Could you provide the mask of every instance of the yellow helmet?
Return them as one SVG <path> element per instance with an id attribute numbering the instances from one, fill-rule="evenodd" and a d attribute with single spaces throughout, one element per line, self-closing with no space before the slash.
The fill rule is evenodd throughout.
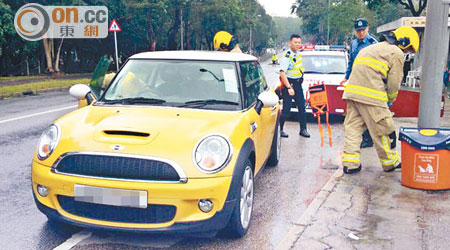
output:
<path id="1" fill-rule="evenodd" d="M 220 31 L 216 33 L 213 39 L 213 41 L 214 49 L 219 50 L 217 49 L 228 51 L 232 50 L 235 46 L 237 42 L 237 39 L 232 35 L 228 32 L 224 31 Z"/>
<path id="2" fill-rule="evenodd" d="M 403 26 L 396 29 L 396 30 L 392 32 L 394 34 L 397 41 L 397 46 L 403 50 L 405 50 L 411 47 L 416 53 L 419 49 L 420 43 L 420 39 L 418 34 L 417 32 L 414 28 L 407 26 Z"/>

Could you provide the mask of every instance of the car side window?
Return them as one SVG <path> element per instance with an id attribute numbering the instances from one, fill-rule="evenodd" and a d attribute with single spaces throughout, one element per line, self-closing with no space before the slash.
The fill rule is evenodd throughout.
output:
<path id="1" fill-rule="evenodd" d="M 263 70 L 260 64 L 258 62 L 258 68 L 259 78 L 260 76 L 262 86 L 264 90 L 267 90 L 268 86 L 264 75 Z"/>
<path id="2" fill-rule="evenodd" d="M 264 91 L 265 87 L 264 88 L 265 81 L 264 77 L 259 72 L 258 66 L 258 62 L 253 61 L 251 62 L 244 62 L 240 64 L 241 75 L 243 82 L 244 107 L 250 107 L 256 100 L 259 94 Z"/>

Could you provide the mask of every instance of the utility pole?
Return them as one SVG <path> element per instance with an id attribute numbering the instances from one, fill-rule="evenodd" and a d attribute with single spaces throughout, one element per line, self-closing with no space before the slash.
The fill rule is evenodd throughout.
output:
<path id="1" fill-rule="evenodd" d="M 180 36 L 181 46 L 181 50 L 185 49 L 184 48 L 184 43 L 183 36 L 184 38 L 183 22 L 183 9 L 181 9 L 180 17 L 181 19 L 180 30 L 181 28 Z"/>
<path id="2" fill-rule="evenodd" d="M 252 27 L 250 27 L 250 37 L 249 41 L 250 39 L 249 44 L 249 52 L 251 56 L 252 52 Z"/>
<path id="3" fill-rule="evenodd" d="M 253 46 L 252 41 L 252 32 L 253 24 L 254 20 L 251 20 L 250 25 L 250 37 L 249 41 L 250 39 L 249 44 L 250 42 L 249 47 L 249 52 L 252 56 L 252 46 L 253 48 L 252 44 Z M 255 18 L 260 17 L 261 17 L 261 14 L 259 14 L 255 16 Z"/>
<path id="4" fill-rule="evenodd" d="M 449 5 L 450 1 L 433 0 L 427 2 L 427 10 L 425 32 L 423 42 L 424 42 L 423 53 L 421 87 L 418 126 L 420 128 L 438 128 L 440 120 L 441 101 L 442 91 L 442 83 L 445 59 L 446 60 L 448 55 L 441 52 L 446 51 L 449 45 L 448 19 Z"/>
<path id="5" fill-rule="evenodd" d="M 28 60 L 25 60 L 26 64 L 27 74 L 28 77 L 29 75 L 29 65 Z"/>
<path id="6" fill-rule="evenodd" d="M 330 25 L 329 20 L 330 22 L 329 17 L 330 1 L 331 0 L 328 0 L 328 4 L 327 19 L 327 44 L 330 45 Z"/>

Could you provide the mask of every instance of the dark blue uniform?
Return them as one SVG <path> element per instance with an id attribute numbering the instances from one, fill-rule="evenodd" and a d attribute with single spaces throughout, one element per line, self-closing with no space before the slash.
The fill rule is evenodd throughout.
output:
<path id="1" fill-rule="evenodd" d="M 345 79 L 349 79 L 352 70 L 352 66 L 355 59 L 360 50 L 370 45 L 379 42 L 369 34 L 367 34 L 367 36 L 360 41 L 357 37 L 351 42 L 349 53 L 349 60 L 347 70 L 345 77 Z"/>

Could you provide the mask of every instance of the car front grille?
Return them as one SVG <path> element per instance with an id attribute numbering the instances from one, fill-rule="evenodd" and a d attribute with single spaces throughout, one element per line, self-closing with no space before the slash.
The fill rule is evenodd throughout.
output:
<path id="1" fill-rule="evenodd" d="M 163 161 L 152 159 L 132 157 L 121 155 L 106 155 L 84 154 L 78 153 L 64 156 L 57 162 L 54 168 L 58 173 L 83 176 L 97 178 L 106 178 L 127 180 L 160 181 L 165 181 L 176 182 L 180 181 L 180 176 L 174 167 L 170 164 Z"/>
<path id="2" fill-rule="evenodd" d="M 123 207 L 108 205 L 97 204 L 77 201 L 72 197 L 62 196 L 58 196 L 58 201 L 63 210 L 70 214 L 86 218 L 113 222 L 132 223 L 146 223 L 148 224 L 163 223 L 172 221 L 176 213 L 176 207 L 171 205 L 153 205 L 149 204 L 146 208 Z"/>

